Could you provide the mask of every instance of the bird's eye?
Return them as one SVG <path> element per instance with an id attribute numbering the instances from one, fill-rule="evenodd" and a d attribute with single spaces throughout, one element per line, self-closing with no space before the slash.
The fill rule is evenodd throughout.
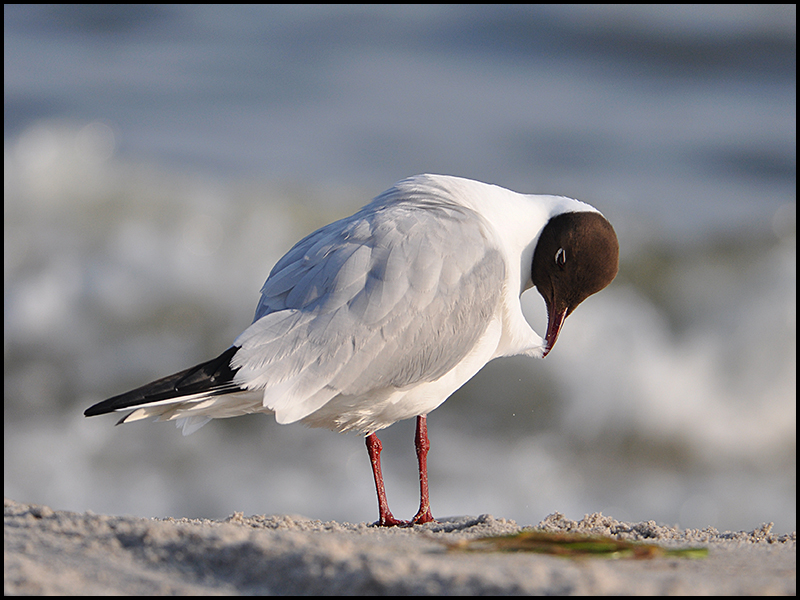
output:
<path id="1" fill-rule="evenodd" d="M 555 261 L 558 265 L 563 267 L 565 265 L 566 261 L 566 254 L 564 249 L 563 248 L 559 248 L 556 253 L 555 257 Z"/>

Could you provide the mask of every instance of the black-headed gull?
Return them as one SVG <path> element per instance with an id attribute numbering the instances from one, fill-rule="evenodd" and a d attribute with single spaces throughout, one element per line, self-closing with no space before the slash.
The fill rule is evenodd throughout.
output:
<path id="1" fill-rule="evenodd" d="M 176 421 L 187 435 L 211 420 L 259 412 L 274 413 L 276 421 L 365 433 L 378 496 L 380 526 L 433 522 L 428 500 L 427 455 L 429 447 L 426 416 L 493 358 L 520 354 L 544 358 L 552 349 L 566 317 L 587 297 L 603 289 L 614 279 L 618 268 L 618 242 L 612 226 L 595 208 L 576 200 L 557 196 L 520 194 L 497 186 L 451 176 L 421 175 L 402 180 L 351 216 L 328 225 L 302 239 L 275 265 L 262 289 L 253 323 L 217 358 L 94 405 L 85 411 L 86 416 L 129 410 L 119 424 L 149 417 Z M 415 442 L 419 465 L 421 507 L 409 523 L 396 519 L 389 510 L 380 467 L 381 444 L 374 432 L 411 416 L 417 419 Z M 527 324 L 520 305 L 520 295 L 534 285 L 544 298 L 549 316 L 544 339 Z"/>

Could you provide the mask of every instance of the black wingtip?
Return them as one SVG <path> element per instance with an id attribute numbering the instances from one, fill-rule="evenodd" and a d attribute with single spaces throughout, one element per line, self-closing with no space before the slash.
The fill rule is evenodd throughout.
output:
<path id="1" fill-rule="evenodd" d="M 193 394 L 231 388 L 236 370 L 231 368 L 230 362 L 238 347 L 232 346 L 216 358 L 180 372 L 165 377 L 125 393 L 113 397 L 93 405 L 84 411 L 84 417 L 91 417 L 150 403 Z"/>

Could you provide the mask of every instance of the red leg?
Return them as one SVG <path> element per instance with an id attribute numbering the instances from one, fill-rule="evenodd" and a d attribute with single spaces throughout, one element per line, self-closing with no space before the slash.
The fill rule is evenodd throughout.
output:
<path id="1" fill-rule="evenodd" d="M 388 506 L 380 463 L 380 454 L 382 450 L 382 445 L 380 441 L 374 433 L 366 437 L 366 444 L 372 467 L 378 499 L 379 511 L 379 519 L 375 524 L 379 526 L 389 526 L 408 525 L 408 522 L 394 518 Z"/>
<path id="2" fill-rule="evenodd" d="M 417 422 L 415 440 L 415 444 L 419 468 L 420 494 L 420 504 L 418 512 L 410 522 L 414 524 L 420 524 L 434 521 L 430 508 L 429 502 L 428 485 L 427 462 L 427 454 L 430 448 L 430 444 L 427 432 L 427 421 L 426 416 L 417 416 Z"/>

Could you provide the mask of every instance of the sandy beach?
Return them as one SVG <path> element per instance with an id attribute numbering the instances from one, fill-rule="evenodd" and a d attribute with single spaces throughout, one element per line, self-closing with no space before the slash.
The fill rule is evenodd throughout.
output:
<path id="1" fill-rule="evenodd" d="M 555 512 L 537 525 L 544 530 L 608 535 L 618 539 L 654 542 L 669 548 L 708 547 L 707 558 L 660 557 L 651 559 L 565 558 L 527 553 L 453 551 L 448 548 L 460 540 L 519 532 L 523 527 L 512 521 L 491 516 L 441 518 L 439 523 L 409 528 L 380 529 L 363 524 L 324 522 L 293 516 L 245 516 L 237 512 L 224 521 L 155 519 L 67 512 L 5 499 L 4 506 L 4 594 L 61 595 L 130 594 L 134 595 L 327 594 L 555 594 L 574 595 L 597 594 L 759 594 L 796 595 L 796 534 L 774 535 L 768 523 L 743 533 L 718 532 L 714 529 L 680 530 L 650 522 L 626 523 L 595 513 L 575 522 Z"/>

